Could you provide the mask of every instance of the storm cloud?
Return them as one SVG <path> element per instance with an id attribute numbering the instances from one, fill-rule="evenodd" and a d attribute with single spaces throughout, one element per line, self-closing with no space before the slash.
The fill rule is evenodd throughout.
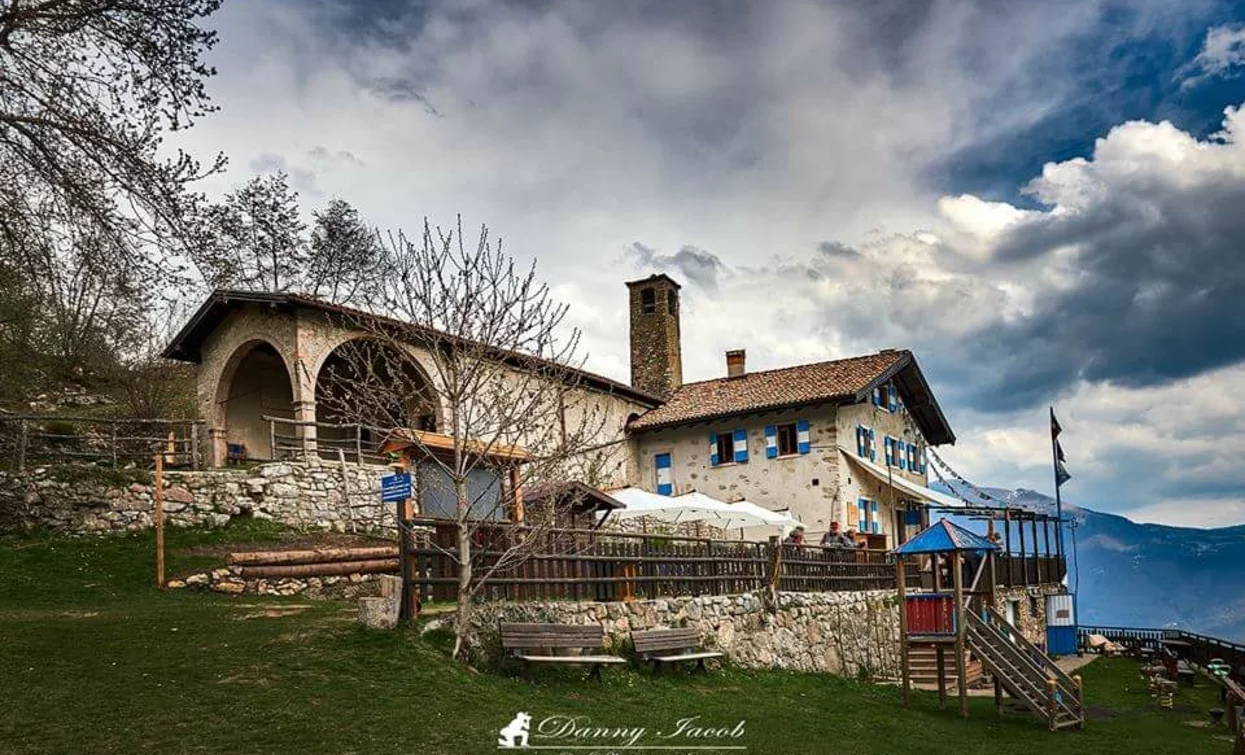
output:
<path id="1" fill-rule="evenodd" d="M 1050 479 L 1042 433 L 1046 403 L 1061 407 L 1073 472 L 1070 497 L 1106 510 L 1148 511 L 1174 522 L 1194 510 L 1232 511 L 1245 483 L 1223 465 L 1245 452 L 1244 407 L 1225 398 L 1206 411 L 1186 409 L 1189 400 L 1231 395 L 1242 380 L 1242 240 L 1245 192 L 1241 115 L 1231 112 L 1220 136 L 1211 136 L 1225 106 L 1241 104 L 1233 82 L 1240 7 L 1216 0 L 1005 2 L 617 2 L 340 2 L 336 0 L 256 0 L 222 7 L 213 91 L 222 108 L 175 144 L 200 154 L 229 153 L 232 170 L 202 187 L 217 195 L 260 171 L 278 167 L 296 176 L 309 204 L 344 197 L 382 229 L 411 229 L 422 221 L 485 223 L 524 261 L 534 259 L 582 332 L 591 368 L 627 379 L 625 280 L 661 270 L 683 281 L 684 372 L 688 380 L 722 375 L 724 349 L 748 348 L 750 368 L 760 369 L 899 346 L 915 350 L 961 440 L 945 456 L 983 484 L 1044 489 Z M 1134 482 L 1138 467 L 1164 471 L 1144 489 Z M 1152 102 L 1171 88 L 1186 99 Z"/>

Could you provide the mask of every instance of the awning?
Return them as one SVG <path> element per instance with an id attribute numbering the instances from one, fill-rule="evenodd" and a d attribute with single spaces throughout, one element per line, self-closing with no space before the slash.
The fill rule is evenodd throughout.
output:
<path id="1" fill-rule="evenodd" d="M 887 469 L 861 457 L 840 446 L 839 450 L 843 457 L 858 469 L 868 474 L 882 483 L 892 485 L 897 490 L 909 496 L 935 505 L 953 508 L 965 508 L 965 503 L 958 498 L 938 492 L 907 479 L 901 474 L 892 472 L 889 476 Z"/>

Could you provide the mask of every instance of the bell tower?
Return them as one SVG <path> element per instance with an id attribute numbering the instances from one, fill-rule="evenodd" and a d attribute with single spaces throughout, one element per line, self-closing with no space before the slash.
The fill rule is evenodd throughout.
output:
<path id="1" fill-rule="evenodd" d="M 646 278 L 628 282 L 630 305 L 630 358 L 632 387 L 666 399 L 682 384 L 681 345 L 680 341 L 679 298 L 680 284 L 665 274 L 656 274 Z"/>

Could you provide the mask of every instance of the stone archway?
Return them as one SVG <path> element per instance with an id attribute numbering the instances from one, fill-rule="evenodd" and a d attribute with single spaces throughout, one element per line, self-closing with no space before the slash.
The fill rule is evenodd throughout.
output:
<path id="1" fill-rule="evenodd" d="M 271 460 L 279 456 L 278 449 L 273 449 L 270 424 L 262 417 L 271 416 L 295 419 L 295 400 L 293 379 L 284 359 L 277 348 L 266 339 L 253 339 L 238 346 L 226 363 L 216 387 L 214 427 L 216 431 L 213 451 L 215 464 L 221 464 L 232 458 Z M 295 434 L 291 425 L 277 431 L 282 434 Z"/>
<path id="2" fill-rule="evenodd" d="M 362 440 L 365 452 L 372 451 L 386 430 L 397 428 L 434 431 L 441 427 L 439 405 L 434 387 L 423 368 L 409 351 L 362 336 L 346 340 L 332 349 L 321 363 L 315 379 L 315 399 L 319 450 L 324 454 L 336 454 L 336 449 L 343 448 L 347 454 L 353 453 L 356 426 L 362 426 Z M 346 424 L 353 427 L 332 427 Z"/>

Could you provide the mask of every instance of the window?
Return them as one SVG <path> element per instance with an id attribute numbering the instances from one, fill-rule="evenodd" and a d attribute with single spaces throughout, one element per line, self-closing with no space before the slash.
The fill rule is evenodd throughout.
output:
<path id="1" fill-rule="evenodd" d="M 656 491 L 659 495 L 669 496 L 673 495 L 672 462 L 671 454 L 667 452 L 655 454 L 654 459 Z"/>
<path id="2" fill-rule="evenodd" d="M 859 455 L 863 458 L 868 458 L 875 461 L 876 455 L 874 444 L 874 430 L 859 425 L 857 429 L 858 439 L 858 447 Z"/>
<path id="3" fill-rule="evenodd" d="M 796 423 L 791 423 L 776 426 L 777 444 L 778 456 L 794 455 L 798 453 L 798 435 Z"/>
<path id="4" fill-rule="evenodd" d="M 668 289 L 667 292 L 667 312 L 672 315 L 677 314 L 677 310 L 678 300 L 676 292 L 672 289 Z"/>
<path id="5" fill-rule="evenodd" d="M 724 432 L 716 434 L 715 452 L 714 457 L 717 461 L 713 461 L 713 465 L 722 465 L 734 463 L 734 441 L 731 432 Z"/>
<path id="6" fill-rule="evenodd" d="M 641 309 L 643 314 L 652 314 L 656 312 L 656 291 L 651 288 L 646 288 L 641 290 Z"/>

